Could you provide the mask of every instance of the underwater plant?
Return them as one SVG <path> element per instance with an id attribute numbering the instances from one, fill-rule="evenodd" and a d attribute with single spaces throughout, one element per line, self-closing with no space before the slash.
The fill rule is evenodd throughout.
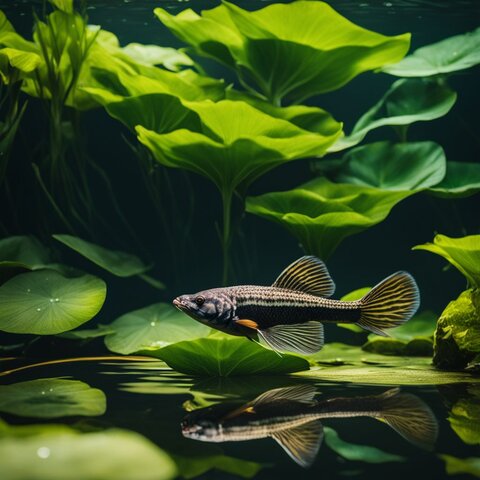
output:
<path id="1" fill-rule="evenodd" d="M 480 235 L 473 235 L 457 238 L 452 238 L 439 234 L 434 237 L 433 243 L 414 246 L 413 250 L 426 250 L 441 256 L 461 272 L 467 280 L 467 289 L 455 300 L 449 303 L 438 320 L 435 335 L 433 363 L 439 368 L 460 370 L 469 367 L 473 369 L 480 363 Z"/>

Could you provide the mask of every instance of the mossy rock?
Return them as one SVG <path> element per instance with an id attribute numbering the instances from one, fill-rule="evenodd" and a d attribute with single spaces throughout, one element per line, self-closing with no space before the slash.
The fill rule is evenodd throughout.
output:
<path id="1" fill-rule="evenodd" d="M 434 353 L 433 362 L 436 367 L 443 369 L 453 369 L 457 370 L 466 368 L 480 354 L 480 289 L 470 289 L 465 291 L 455 300 L 448 304 L 438 321 L 437 327 L 434 337 Z"/>

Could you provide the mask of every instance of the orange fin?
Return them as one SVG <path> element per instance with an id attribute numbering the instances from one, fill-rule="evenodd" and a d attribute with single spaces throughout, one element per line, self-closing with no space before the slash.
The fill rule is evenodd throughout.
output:
<path id="1" fill-rule="evenodd" d="M 238 319 L 240 320 L 236 320 L 236 323 L 246 327 L 249 328 L 257 330 L 258 329 L 258 325 L 255 321 L 247 319 Z"/>

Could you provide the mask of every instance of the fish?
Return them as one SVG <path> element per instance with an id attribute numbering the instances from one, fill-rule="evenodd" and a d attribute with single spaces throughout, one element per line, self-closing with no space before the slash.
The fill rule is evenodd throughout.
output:
<path id="1" fill-rule="evenodd" d="M 359 300 L 345 301 L 330 299 L 335 290 L 335 285 L 325 264 L 317 257 L 308 255 L 300 258 L 283 270 L 271 286 L 243 285 L 209 289 L 193 294 L 180 295 L 172 303 L 180 310 L 196 320 L 213 328 L 232 335 L 244 336 L 254 341 L 261 341 L 278 353 L 291 352 L 309 355 L 318 352 L 324 345 L 324 332 L 323 323 L 353 323 L 370 332 L 383 336 L 389 336 L 385 330 L 401 325 L 410 319 L 418 309 L 420 301 L 419 289 L 414 279 L 408 272 L 399 271 L 385 278 Z"/>
<path id="2" fill-rule="evenodd" d="M 426 403 L 413 394 L 404 393 L 397 387 L 378 395 L 351 397 L 337 397 L 318 401 L 314 400 L 317 393 L 315 385 L 306 384 L 269 390 L 246 403 L 234 405 L 230 403 L 218 404 L 196 410 L 187 414 L 181 422 L 182 435 L 187 438 L 204 442 L 245 441 L 264 438 L 273 438 L 295 462 L 303 467 L 311 466 L 317 455 L 323 439 L 323 427 L 321 420 L 332 418 L 370 417 L 386 424 L 413 445 L 431 451 L 438 437 L 438 423 L 433 413 Z"/>

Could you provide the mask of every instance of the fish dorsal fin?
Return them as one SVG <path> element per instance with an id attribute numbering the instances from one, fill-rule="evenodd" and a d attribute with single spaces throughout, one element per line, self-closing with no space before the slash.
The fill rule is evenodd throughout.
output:
<path id="1" fill-rule="evenodd" d="M 315 386 L 310 384 L 295 385 L 295 386 L 273 389 L 265 392 L 254 399 L 250 404 L 255 407 L 261 405 L 266 406 L 270 403 L 280 400 L 285 400 L 295 402 L 299 402 L 311 405 L 315 403 L 314 398 L 317 391 Z"/>
<path id="2" fill-rule="evenodd" d="M 317 420 L 305 424 L 294 428 L 276 432 L 271 435 L 295 462 L 304 467 L 308 467 L 312 465 L 319 450 L 323 437 L 323 425 Z"/>
<path id="3" fill-rule="evenodd" d="M 329 297 L 335 292 L 335 285 L 325 265 L 321 260 L 314 256 L 303 256 L 285 268 L 275 281 L 272 286 L 275 287 L 299 291 L 322 297 Z"/>
<path id="4" fill-rule="evenodd" d="M 315 321 L 311 321 L 300 324 L 296 324 L 278 325 L 265 330 L 257 330 L 260 337 L 271 348 L 275 351 L 283 351 L 294 352 L 302 354 L 312 354 L 318 352 L 323 347 L 324 341 L 323 325 L 319 322 Z"/>
<path id="5" fill-rule="evenodd" d="M 438 435 L 438 423 L 430 408 L 419 398 L 411 394 L 405 393 L 401 393 L 395 388 L 384 393 L 380 401 L 380 412 L 379 419 L 388 425 L 408 441 L 415 445 L 428 450 L 432 450 Z"/>

